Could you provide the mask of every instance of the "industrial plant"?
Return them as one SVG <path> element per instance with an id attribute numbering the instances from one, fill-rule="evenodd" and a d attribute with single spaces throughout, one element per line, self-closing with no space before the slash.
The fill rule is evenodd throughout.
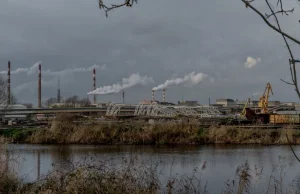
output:
<path id="1" fill-rule="evenodd" d="M 60 91 L 60 82 L 58 78 L 57 95 L 56 102 L 46 107 L 42 107 L 42 65 L 38 63 L 38 85 L 38 100 L 36 108 L 19 104 L 13 104 L 11 101 L 11 64 L 9 60 L 7 75 L 7 101 L 0 106 L 2 122 L 5 123 L 21 122 L 27 120 L 37 120 L 54 118 L 56 114 L 63 113 L 71 113 L 98 118 L 99 117 L 106 119 L 155 119 L 160 120 L 162 119 L 175 120 L 179 118 L 195 118 L 201 121 L 213 120 L 215 123 L 225 119 L 230 119 L 231 123 L 246 124 L 251 124 L 255 123 L 266 124 L 272 123 L 275 124 L 300 123 L 299 114 L 297 110 L 298 104 L 289 102 L 285 103 L 278 101 L 269 101 L 269 97 L 273 94 L 271 83 L 267 83 L 264 91 L 259 100 L 255 101 L 250 99 L 242 101 L 225 98 L 216 99 L 216 103 L 211 103 L 210 98 L 208 106 L 201 104 L 196 101 L 179 101 L 176 103 L 171 103 L 167 101 L 167 88 L 171 85 L 176 85 L 184 83 L 197 84 L 210 77 L 206 74 L 193 72 L 183 77 L 172 80 L 168 80 L 164 83 L 152 89 L 151 101 L 144 100 L 137 104 L 125 104 L 125 89 L 132 87 L 138 84 L 145 85 L 149 83 L 153 83 L 153 79 L 150 77 L 133 74 L 126 80 L 121 83 L 115 84 L 111 86 L 96 87 L 96 68 L 91 69 L 93 91 L 87 93 L 92 96 L 92 103 L 80 103 L 72 102 L 72 106 L 68 106 L 67 102 L 62 102 Z M 123 103 L 97 103 L 97 95 L 113 93 L 122 93 Z"/>

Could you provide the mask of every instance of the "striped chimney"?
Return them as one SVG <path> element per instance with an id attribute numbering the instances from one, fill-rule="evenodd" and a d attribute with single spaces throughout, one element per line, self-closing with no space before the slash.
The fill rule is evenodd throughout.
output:
<path id="1" fill-rule="evenodd" d="M 42 77 L 41 73 L 42 75 L 41 70 L 41 64 L 39 64 L 38 77 L 38 108 L 41 108 L 41 75 Z"/>
<path id="2" fill-rule="evenodd" d="M 165 99 L 166 96 L 165 95 L 166 89 L 163 89 L 162 93 L 163 91 L 162 95 L 163 94 L 162 98 L 163 96 L 163 102 L 166 102 L 166 97 Z"/>
<path id="3" fill-rule="evenodd" d="M 9 60 L 8 62 L 8 68 L 7 77 L 8 75 L 7 80 L 7 103 L 8 105 L 11 104 L 11 89 L 10 91 L 11 84 L 11 80 L 10 76 L 11 72 L 11 64 Z"/>
<path id="4" fill-rule="evenodd" d="M 156 91 L 152 90 L 152 100 L 154 103 L 155 99 L 155 92 Z"/>
<path id="5" fill-rule="evenodd" d="M 96 90 L 96 70 L 94 67 L 93 72 L 93 89 Z M 94 94 L 94 101 L 93 99 L 94 103 L 95 105 L 97 100 L 96 98 L 96 94 Z"/>

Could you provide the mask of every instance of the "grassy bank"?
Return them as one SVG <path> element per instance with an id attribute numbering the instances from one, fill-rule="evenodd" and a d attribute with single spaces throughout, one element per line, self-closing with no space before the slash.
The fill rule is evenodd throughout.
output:
<path id="1" fill-rule="evenodd" d="M 129 144 L 136 144 L 134 145 L 145 144 L 154 145 L 163 144 L 247 144 L 282 145 L 287 143 L 286 134 L 292 144 L 300 144 L 300 131 L 288 128 L 282 129 L 258 129 L 236 128 L 232 126 L 213 126 L 209 128 L 202 128 L 199 123 L 194 121 L 178 123 L 172 122 L 165 122 L 150 124 L 146 122 L 138 121 L 119 123 L 114 122 L 97 124 L 80 124 L 74 123 L 72 117 L 67 115 L 63 115 L 54 121 L 50 129 L 31 129 L 13 130 L 1 133 L 3 135 L 10 138 L 12 142 L 19 143 L 48 144 Z"/>
<path id="2" fill-rule="evenodd" d="M 6 171 L 0 171 L 0 193 L 7 194 L 30 194 L 34 193 L 47 194 L 71 194 L 75 193 L 88 194 L 94 193 L 105 194 L 155 194 L 162 193 L 175 194 L 179 193 L 194 194 L 203 194 L 214 193 L 207 189 L 212 182 L 208 183 L 203 176 L 204 171 L 206 171 L 206 164 L 204 163 L 195 168 L 192 175 L 176 175 L 169 176 L 163 181 L 159 180 L 158 176 L 161 175 L 161 169 L 159 169 L 158 164 L 150 162 L 136 163 L 134 158 L 123 158 L 122 167 L 118 166 L 106 161 L 83 161 L 80 163 L 68 163 L 70 167 L 55 166 L 52 172 L 31 183 L 25 183 L 20 179 Z M 296 193 L 300 189 L 295 185 L 287 185 L 284 181 L 285 176 L 276 174 L 283 168 L 275 169 L 269 176 L 263 176 L 262 168 L 252 167 L 247 161 L 236 169 L 232 169 L 236 175 L 233 180 L 224 180 L 224 185 L 218 185 L 219 189 L 222 190 L 222 194 L 262 193 Z M 269 182 L 269 185 L 264 185 L 264 187 L 256 187 L 261 182 Z"/>

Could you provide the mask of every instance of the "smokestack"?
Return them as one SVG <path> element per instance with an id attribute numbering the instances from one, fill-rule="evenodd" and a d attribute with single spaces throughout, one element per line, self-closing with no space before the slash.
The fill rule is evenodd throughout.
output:
<path id="1" fill-rule="evenodd" d="M 152 102 L 156 101 L 155 100 L 155 92 L 156 91 L 152 90 Z"/>
<path id="2" fill-rule="evenodd" d="M 163 102 L 166 102 L 166 97 L 165 99 L 166 96 L 165 95 L 166 89 L 163 89 L 162 93 L 163 91 Z"/>
<path id="3" fill-rule="evenodd" d="M 41 108 L 41 75 L 42 77 L 41 72 L 41 64 L 39 64 L 38 80 L 38 108 Z"/>
<path id="4" fill-rule="evenodd" d="M 60 103 L 60 77 L 58 77 L 57 90 L 57 103 Z"/>
<path id="5" fill-rule="evenodd" d="M 123 100 L 123 104 L 125 104 L 125 94 L 123 90 L 123 96 L 122 94 Z"/>
<path id="6" fill-rule="evenodd" d="M 94 67 L 93 72 L 93 90 L 96 90 L 96 70 Z M 95 105 L 97 103 L 96 94 L 94 94 L 94 99 L 93 100 Z"/>
<path id="7" fill-rule="evenodd" d="M 209 107 L 211 103 L 210 98 L 209 97 Z"/>
<path id="8" fill-rule="evenodd" d="M 7 80 L 7 85 L 8 83 L 7 88 L 7 103 L 8 105 L 11 104 L 11 93 L 10 89 L 11 83 L 10 77 L 11 69 L 11 64 L 9 60 L 8 62 L 8 72 L 7 77 L 8 75 Z"/>

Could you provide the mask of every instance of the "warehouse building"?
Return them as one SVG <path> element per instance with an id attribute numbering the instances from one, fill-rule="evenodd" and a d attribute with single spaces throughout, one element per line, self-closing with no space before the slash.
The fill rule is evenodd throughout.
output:
<path id="1" fill-rule="evenodd" d="M 224 107 L 236 107 L 237 105 L 236 101 L 232 100 L 234 99 L 224 98 L 220 98 L 222 99 L 216 99 L 216 104 L 218 105 L 222 105 Z"/>

